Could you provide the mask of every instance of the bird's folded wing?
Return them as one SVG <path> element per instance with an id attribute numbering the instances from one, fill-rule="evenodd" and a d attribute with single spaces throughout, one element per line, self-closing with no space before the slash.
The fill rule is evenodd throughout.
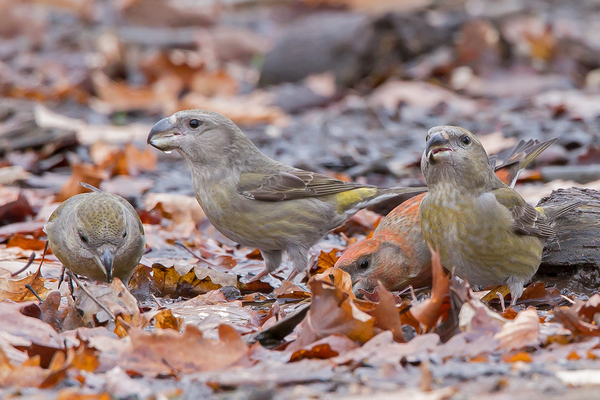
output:
<path id="1" fill-rule="evenodd" d="M 554 230 L 543 215 L 537 211 L 534 207 L 529 204 L 515 191 L 508 187 L 503 187 L 493 191 L 497 201 L 510 210 L 512 214 L 513 224 L 515 231 L 520 234 L 542 237 L 549 237 L 554 234 Z"/>
<path id="2" fill-rule="evenodd" d="M 329 195 L 347 191 L 358 188 L 371 188 L 374 186 L 361 184 L 350 182 L 346 182 L 317 173 L 300 170 L 292 170 L 288 171 L 279 171 L 275 173 L 243 173 L 240 177 L 237 187 L 238 192 L 249 199 L 265 201 L 278 201 Z"/>

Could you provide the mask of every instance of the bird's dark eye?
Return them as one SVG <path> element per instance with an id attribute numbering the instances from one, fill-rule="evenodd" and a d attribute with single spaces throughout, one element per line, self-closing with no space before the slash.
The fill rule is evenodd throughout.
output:
<path id="1" fill-rule="evenodd" d="M 369 260 L 367 259 L 365 259 L 361 262 L 360 267 L 362 269 L 367 269 L 369 266 Z"/>
<path id="2" fill-rule="evenodd" d="M 194 129 L 199 127 L 201 124 L 201 122 L 197 119 L 193 119 L 189 121 L 189 126 Z"/>
<path id="3" fill-rule="evenodd" d="M 79 234 L 79 238 L 80 238 L 82 242 L 87 244 L 89 241 L 87 237 L 80 231 L 77 233 Z"/>
<path id="4" fill-rule="evenodd" d="M 461 142 L 466 145 L 469 145 L 471 142 L 471 140 L 469 136 L 464 136 L 461 138 Z"/>

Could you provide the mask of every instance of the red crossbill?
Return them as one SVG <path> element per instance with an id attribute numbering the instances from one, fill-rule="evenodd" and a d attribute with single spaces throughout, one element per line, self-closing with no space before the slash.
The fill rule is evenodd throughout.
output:
<path id="1" fill-rule="evenodd" d="M 89 185 L 81 184 L 93 192 L 76 195 L 63 202 L 53 213 L 44 227 L 52 251 L 65 267 L 73 273 L 100 281 L 111 282 L 114 276 L 127 283 L 143 254 L 145 246 L 145 237 L 142 223 L 134 208 L 122 197 L 104 192 Z"/>
<path id="2" fill-rule="evenodd" d="M 402 188 L 380 189 L 373 186 L 342 181 L 328 176 L 291 167 L 280 163 L 264 155 L 231 120 L 217 113 L 204 110 L 188 110 L 178 112 L 156 123 L 149 134 L 148 143 L 160 150 L 167 151 L 177 150 L 187 161 L 190 167 L 195 195 L 210 222 L 225 236 L 243 245 L 259 249 L 265 261 L 266 269 L 258 277 L 274 271 L 280 266 L 283 253 L 287 252 L 294 268 L 292 276 L 308 267 L 308 249 L 315 244 L 329 231 L 341 225 L 359 210 L 390 198 L 402 195 L 423 193 L 427 188 Z"/>
<path id="3" fill-rule="evenodd" d="M 389 290 L 400 290 L 409 285 L 417 288 L 431 285 L 430 252 L 421 232 L 419 216 L 419 206 L 425 194 L 421 194 L 412 198 L 396 208 L 388 215 L 384 217 L 371 238 L 360 242 L 346 250 L 336 263 L 336 267 L 343 269 L 351 275 L 355 294 L 359 295 L 359 289 L 371 291 L 380 283 Z M 521 141 L 514 147 L 502 162 L 498 163 L 495 156 L 490 157 L 490 164 L 494 167 L 496 175 L 506 184 L 513 186 L 520 171 L 529 165 L 532 160 L 557 140 L 553 139 L 541 143 L 537 140 Z"/>
<path id="4" fill-rule="evenodd" d="M 576 203 L 554 210 L 548 210 L 543 214 L 530 205 L 514 190 L 496 176 L 485 151 L 479 140 L 470 131 L 449 125 L 431 128 L 426 136 L 427 145 L 421 161 L 421 167 L 429 189 L 419 206 L 421 228 L 424 240 L 433 249 L 439 252 L 442 265 L 473 285 L 507 285 L 512 295 L 512 305 L 521 296 L 524 284 L 528 282 L 537 270 L 541 261 L 544 240 L 555 233 L 551 225 L 553 218 L 580 205 Z"/>

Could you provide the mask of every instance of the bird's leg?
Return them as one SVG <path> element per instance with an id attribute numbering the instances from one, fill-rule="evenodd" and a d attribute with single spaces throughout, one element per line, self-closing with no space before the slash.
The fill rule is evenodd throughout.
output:
<path id="1" fill-rule="evenodd" d="M 500 292 L 496 292 L 496 294 L 499 299 L 502 311 L 503 314 L 506 310 L 505 305 L 505 300 L 503 294 Z"/>
<path id="2" fill-rule="evenodd" d="M 261 278 L 278 269 L 281 263 L 282 259 L 283 252 L 279 250 L 275 251 L 266 251 L 260 250 L 262 256 L 265 262 L 265 269 L 257 274 L 251 279 L 247 282 L 254 282 L 260 280 Z"/>
<path id="3" fill-rule="evenodd" d="M 62 267 L 59 281 L 58 286 L 58 290 L 60 290 L 60 287 L 65 279 L 65 270 L 66 270 L 64 265 L 62 265 Z"/>
<path id="4" fill-rule="evenodd" d="M 293 265 L 293 269 L 292 273 L 288 276 L 287 280 L 292 281 L 297 275 L 299 273 L 307 269 L 308 263 L 308 248 L 297 247 L 292 249 L 288 249 L 288 255 Z"/>
<path id="5" fill-rule="evenodd" d="M 511 294 L 511 301 L 510 305 L 511 307 L 515 306 L 517 301 L 523 293 L 523 288 L 526 281 L 522 278 L 511 276 L 507 279 L 506 283 L 510 290 Z"/>

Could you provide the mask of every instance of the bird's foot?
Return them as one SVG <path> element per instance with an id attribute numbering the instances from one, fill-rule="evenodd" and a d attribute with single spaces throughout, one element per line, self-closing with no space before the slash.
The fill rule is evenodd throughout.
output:
<path id="1" fill-rule="evenodd" d="M 249 283 L 256 282 L 256 281 L 260 281 L 261 279 L 269 274 L 269 270 L 266 268 L 265 267 L 262 271 L 257 274 L 247 282 Z"/>

